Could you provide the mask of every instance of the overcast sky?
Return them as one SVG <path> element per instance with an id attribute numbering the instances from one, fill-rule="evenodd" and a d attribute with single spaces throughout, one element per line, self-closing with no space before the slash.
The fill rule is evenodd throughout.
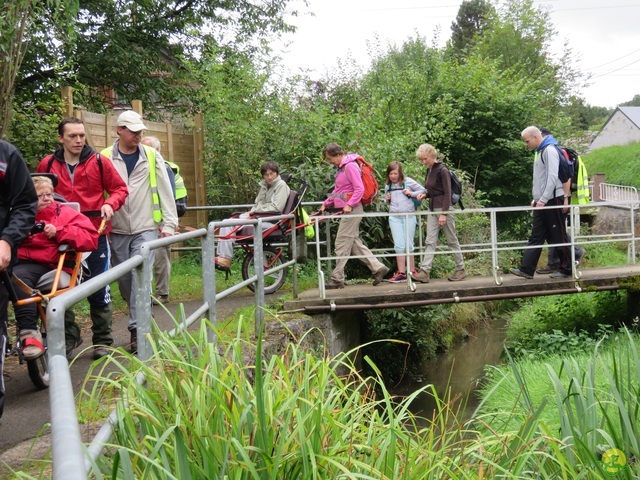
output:
<path id="1" fill-rule="evenodd" d="M 288 69 L 297 74 L 302 69 L 309 69 L 321 73 L 334 65 L 337 59 L 354 58 L 366 69 L 369 59 L 368 48 L 377 38 L 384 49 L 389 42 L 399 46 L 407 39 L 417 34 L 427 39 L 430 45 L 439 36 L 438 46 L 443 46 L 450 36 L 450 27 L 457 14 L 461 1 L 455 0 L 310 0 L 308 8 L 297 3 L 298 8 L 315 14 L 295 18 L 291 21 L 298 27 L 297 33 L 284 37 L 287 43 L 279 53 Z M 559 34 L 552 50 L 558 55 L 566 39 L 575 54 L 574 67 L 591 75 L 590 86 L 582 90 L 582 95 L 591 106 L 612 107 L 632 99 L 640 90 L 640 0 L 547 0 L 533 3 L 550 6 L 552 22 Z"/>

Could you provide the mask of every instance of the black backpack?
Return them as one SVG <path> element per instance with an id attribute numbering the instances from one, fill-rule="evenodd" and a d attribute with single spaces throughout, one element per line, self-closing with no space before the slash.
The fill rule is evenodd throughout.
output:
<path id="1" fill-rule="evenodd" d="M 574 149 L 567 147 L 560 147 L 561 151 L 564 153 L 565 157 L 572 167 L 571 184 L 571 191 L 573 192 L 577 191 L 578 174 L 579 166 L 579 162 L 580 158 L 578 154 Z"/>
<path id="2" fill-rule="evenodd" d="M 557 145 L 552 145 L 557 149 L 559 156 L 558 178 L 563 185 L 568 181 L 572 179 L 572 186 L 574 182 L 574 176 L 577 183 L 577 153 L 573 150 L 569 148 L 561 147 Z M 547 148 L 540 152 L 540 157 L 543 162 L 542 152 Z M 575 161 L 571 158 L 574 154 Z"/>

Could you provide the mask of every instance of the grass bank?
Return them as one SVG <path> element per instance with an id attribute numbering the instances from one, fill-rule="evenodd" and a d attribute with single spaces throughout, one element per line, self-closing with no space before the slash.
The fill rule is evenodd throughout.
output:
<path id="1" fill-rule="evenodd" d="M 583 435 L 575 421 L 562 430 L 554 429 L 536 406 L 523 412 L 518 407 L 522 395 L 503 398 L 498 411 L 462 422 L 457 419 L 451 399 L 440 398 L 435 416 L 420 424 L 408 406 L 419 391 L 405 398 L 392 398 L 377 374 L 363 378 L 344 354 L 332 359 L 312 355 L 291 344 L 285 355 L 264 361 L 258 341 L 255 364 L 246 365 L 241 354 L 246 341 L 237 338 L 218 347 L 206 343 L 205 328 L 172 341 L 159 332 L 153 345 L 156 352 L 162 342 L 162 355 L 156 354 L 147 364 L 136 361 L 121 366 L 122 358 L 105 358 L 103 363 L 113 362 L 119 369 L 119 376 L 101 377 L 99 363 L 95 368 L 96 387 L 82 401 L 83 405 L 108 405 L 117 408 L 120 416 L 107 452 L 96 464 L 97 478 L 144 478 L 183 479 L 200 478 L 271 479 L 432 479 L 531 478 L 609 478 L 601 456 L 575 441 Z M 144 388 L 135 381 L 140 372 L 148 380 Z M 560 396 L 570 385 L 553 384 Z M 498 417 L 504 417 L 499 429 L 493 426 Z M 566 402 L 559 401 L 559 409 L 565 408 Z M 95 416 L 95 408 L 85 413 Z"/>

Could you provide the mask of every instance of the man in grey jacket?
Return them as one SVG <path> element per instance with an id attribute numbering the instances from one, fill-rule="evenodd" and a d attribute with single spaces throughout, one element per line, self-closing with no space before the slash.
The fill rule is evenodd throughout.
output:
<path id="1" fill-rule="evenodd" d="M 112 217 L 112 230 L 110 234 L 113 266 L 117 265 L 140 253 L 143 243 L 159 238 L 174 235 L 178 222 L 173 193 L 164 162 L 155 152 L 153 148 L 141 144 L 142 132 L 147 129 L 138 113 L 131 111 L 125 111 L 118 117 L 117 126 L 118 140 L 111 146 L 100 152 L 111 159 L 116 169 L 127 185 L 129 192 L 126 202 Z M 128 273 L 119 279 L 119 290 L 129 309 L 130 318 L 128 327 L 131 337 L 131 349 L 132 353 L 137 351 L 136 283 L 132 274 Z M 151 262 L 155 261 L 151 253 Z"/>
<path id="2" fill-rule="evenodd" d="M 536 151 L 538 155 L 534 163 L 532 196 L 533 194 L 532 208 L 534 206 L 532 232 L 526 246 L 541 246 L 546 242 L 550 244 L 568 243 L 568 239 L 562 208 L 547 208 L 564 205 L 565 197 L 563 186 L 558 176 L 560 157 L 560 153 L 553 143 L 551 136 L 543 138 L 539 129 L 533 125 L 524 129 L 521 135 L 526 146 L 531 150 Z M 509 271 L 513 274 L 528 279 L 533 278 L 541 252 L 541 248 L 529 248 L 524 251 L 520 267 Z M 572 274 L 570 263 L 570 252 L 568 246 L 556 246 L 558 261 L 558 270 L 550 274 L 550 278 L 569 278 Z"/>

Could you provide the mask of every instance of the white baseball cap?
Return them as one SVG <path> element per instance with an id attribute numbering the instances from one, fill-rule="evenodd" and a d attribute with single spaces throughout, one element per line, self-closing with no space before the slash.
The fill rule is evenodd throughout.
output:
<path id="1" fill-rule="evenodd" d="M 134 132 L 138 132 L 143 130 L 147 130 L 147 127 L 145 126 L 141 117 L 139 114 L 132 110 L 128 110 L 120 114 L 117 120 L 117 126 L 121 127 L 125 127 Z"/>

